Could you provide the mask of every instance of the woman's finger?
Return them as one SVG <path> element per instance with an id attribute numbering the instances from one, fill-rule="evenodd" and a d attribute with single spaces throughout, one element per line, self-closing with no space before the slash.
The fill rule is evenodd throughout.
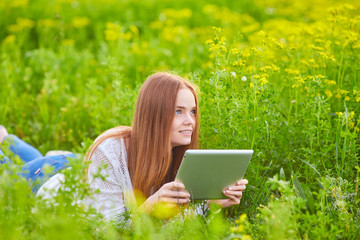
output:
<path id="1" fill-rule="evenodd" d="M 189 203 L 190 199 L 188 198 L 179 198 L 165 197 L 161 197 L 159 200 L 159 202 L 165 202 L 169 203 L 184 204 Z"/>
<path id="2" fill-rule="evenodd" d="M 242 191 L 235 191 L 225 190 L 224 194 L 227 196 L 235 196 L 237 198 L 241 198 L 242 196 Z"/>
<path id="3" fill-rule="evenodd" d="M 160 190 L 159 197 L 163 197 L 180 198 L 189 198 L 190 196 L 190 194 L 184 190 L 178 191 L 171 190 L 167 189 L 165 189 L 161 191 Z"/>
<path id="4" fill-rule="evenodd" d="M 178 181 L 172 181 L 174 182 L 170 182 L 163 185 L 164 188 L 173 189 L 185 189 L 185 188 L 184 184 Z"/>
<path id="5" fill-rule="evenodd" d="M 235 184 L 236 185 L 244 185 L 248 184 L 248 180 L 246 179 L 242 179 L 238 180 Z"/>
<path id="6" fill-rule="evenodd" d="M 233 195 L 229 194 L 227 194 L 226 192 L 224 193 L 229 199 L 230 200 L 235 204 L 239 204 L 240 202 L 241 197 L 239 198 Z"/>
<path id="7" fill-rule="evenodd" d="M 234 185 L 230 186 L 224 190 L 237 191 L 244 191 L 246 189 L 246 185 Z"/>

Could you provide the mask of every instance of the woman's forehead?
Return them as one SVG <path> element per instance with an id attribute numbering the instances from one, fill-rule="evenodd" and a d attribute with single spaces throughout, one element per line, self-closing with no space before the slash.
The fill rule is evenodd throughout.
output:
<path id="1" fill-rule="evenodd" d="M 180 88 L 177 94 L 176 103 L 177 106 L 190 107 L 196 107 L 196 104 L 195 97 L 192 91 L 188 88 Z"/>

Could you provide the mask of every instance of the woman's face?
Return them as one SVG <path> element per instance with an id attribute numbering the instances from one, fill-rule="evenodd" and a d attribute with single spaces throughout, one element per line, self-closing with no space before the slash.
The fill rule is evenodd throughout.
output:
<path id="1" fill-rule="evenodd" d="M 191 143 L 191 138 L 193 131 L 195 127 L 196 119 L 196 111 L 197 113 L 195 98 L 192 92 L 187 88 L 183 88 L 178 91 L 176 101 L 176 105 L 175 116 L 172 125 L 170 139 L 171 143 L 171 147 L 174 147 L 183 145 L 187 145 Z"/>

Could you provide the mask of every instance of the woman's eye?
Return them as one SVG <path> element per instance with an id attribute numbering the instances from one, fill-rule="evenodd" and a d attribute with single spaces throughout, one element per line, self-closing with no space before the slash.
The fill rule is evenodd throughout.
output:
<path id="1" fill-rule="evenodd" d="M 191 113 L 192 115 L 196 115 L 196 110 L 192 110 Z"/>
<path id="2" fill-rule="evenodd" d="M 177 115 L 181 114 L 181 110 L 176 110 L 176 115 Z"/>

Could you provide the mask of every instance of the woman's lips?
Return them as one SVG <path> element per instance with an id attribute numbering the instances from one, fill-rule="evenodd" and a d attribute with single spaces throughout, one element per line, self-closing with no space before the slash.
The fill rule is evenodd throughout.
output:
<path id="1" fill-rule="evenodd" d="M 182 130 L 178 132 L 180 132 L 180 133 L 186 136 L 191 136 L 192 134 L 192 130 Z"/>

